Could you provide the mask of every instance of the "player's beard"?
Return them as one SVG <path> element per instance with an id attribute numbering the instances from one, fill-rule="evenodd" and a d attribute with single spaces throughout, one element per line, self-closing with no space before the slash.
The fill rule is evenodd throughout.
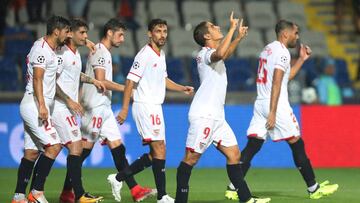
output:
<path id="1" fill-rule="evenodd" d="M 159 39 L 158 41 L 154 41 L 154 43 L 155 43 L 157 47 L 162 48 L 164 45 L 165 47 L 166 41 L 166 39 L 164 38 Z"/>
<path id="2" fill-rule="evenodd" d="M 292 40 L 294 41 L 290 41 L 288 44 L 288 48 L 295 48 L 297 45 L 297 41 L 299 40 Z"/>

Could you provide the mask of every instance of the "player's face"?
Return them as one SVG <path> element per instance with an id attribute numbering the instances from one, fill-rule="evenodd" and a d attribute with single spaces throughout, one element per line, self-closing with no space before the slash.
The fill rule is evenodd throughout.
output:
<path id="1" fill-rule="evenodd" d="M 119 29 L 119 30 L 114 31 L 110 31 L 112 32 L 111 39 L 111 45 L 114 47 L 119 47 L 121 43 L 123 43 L 125 40 L 125 31 L 123 29 Z"/>
<path id="2" fill-rule="evenodd" d="M 299 31 L 297 26 L 294 26 L 293 29 L 289 29 L 288 34 L 289 32 L 288 37 L 289 35 L 288 43 L 288 47 L 291 48 L 295 48 L 297 44 L 297 42 L 299 38 Z"/>
<path id="3" fill-rule="evenodd" d="M 72 39 L 73 43 L 77 46 L 84 46 L 86 43 L 86 39 L 88 38 L 87 31 L 88 31 L 86 27 L 81 27 L 79 28 L 75 31 L 72 32 Z"/>
<path id="4" fill-rule="evenodd" d="M 157 47 L 163 47 L 165 45 L 167 37 L 168 32 L 167 30 L 167 26 L 163 24 L 159 24 L 154 27 L 153 30 L 148 32 L 148 35 L 151 41 L 157 45 Z"/>
<path id="5" fill-rule="evenodd" d="M 64 45 L 67 39 L 71 37 L 70 28 L 68 27 L 65 28 L 58 31 L 58 35 L 57 42 L 59 46 L 60 46 Z"/>
<path id="6" fill-rule="evenodd" d="M 223 35 L 221 31 L 220 26 L 214 25 L 213 23 L 209 22 L 207 24 L 209 34 L 210 34 L 211 39 L 215 41 L 220 40 L 223 38 Z"/>

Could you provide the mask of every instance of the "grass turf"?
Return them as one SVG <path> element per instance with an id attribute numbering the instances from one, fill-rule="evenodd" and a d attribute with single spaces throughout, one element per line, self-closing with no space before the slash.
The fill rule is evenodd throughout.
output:
<path id="1" fill-rule="evenodd" d="M 294 169 L 251 169 L 246 178 L 253 195 L 264 197 L 272 197 L 272 202 L 283 203 L 323 202 L 332 203 L 360 203 L 360 188 L 358 182 L 360 179 L 360 169 L 318 169 L 315 171 L 318 181 L 330 180 L 330 182 L 339 184 L 340 186 L 337 192 L 331 196 L 326 197 L 318 200 L 310 200 L 307 194 L 305 185 L 299 173 Z M 225 200 L 224 193 L 228 180 L 225 169 L 202 169 L 194 168 L 190 182 L 190 189 L 189 202 L 198 203 L 229 203 L 235 201 Z M 83 171 L 83 180 L 86 191 L 89 191 L 95 194 L 104 196 L 104 203 L 108 203 L 115 202 L 112 196 L 110 187 L 106 180 L 108 174 L 116 172 L 114 169 L 93 169 L 85 168 Z M 16 177 L 17 169 L 0 169 L 0 203 L 10 202 L 12 197 L 16 182 Z M 64 169 L 54 169 L 48 178 L 45 187 L 47 200 L 51 203 L 58 202 L 58 197 L 62 188 L 65 171 Z M 167 190 L 170 196 L 174 197 L 176 188 L 176 169 L 167 169 Z M 136 176 L 137 181 L 142 185 L 154 187 L 154 183 L 152 171 L 148 169 Z M 122 202 L 128 203 L 132 202 L 127 185 L 122 188 Z M 156 202 L 156 198 L 153 197 L 143 202 Z"/>

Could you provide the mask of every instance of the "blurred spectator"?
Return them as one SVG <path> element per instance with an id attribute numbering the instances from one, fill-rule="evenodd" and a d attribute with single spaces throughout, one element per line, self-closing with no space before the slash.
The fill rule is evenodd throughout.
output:
<path id="1" fill-rule="evenodd" d="M 86 9 L 89 5 L 89 0 L 67 0 L 67 8 L 68 14 L 70 18 L 78 18 L 83 19 L 85 20 L 87 15 L 86 14 Z"/>
<path id="2" fill-rule="evenodd" d="M 0 14 L 1 12 L 0 19 L 0 57 L 3 54 L 4 50 L 4 32 L 6 27 L 6 23 L 7 7 L 10 1 L 11 0 L 0 0 Z"/>
<path id="3" fill-rule="evenodd" d="M 51 15 L 51 11 L 52 5 L 51 7 L 52 1 L 53 0 L 28 0 L 26 1 L 27 11 L 29 23 L 38 23 L 45 22 L 46 17 L 45 16 L 50 16 Z M 43 17 L 43 8 L 45 5 L 45 11 L 47 13 Z"/>
<path id="4" fill-rule="evenodd" d="M 134 0 L 119 0 L 121 1 L 116 0 L 114 1 L 115 5 L 119 2 L 119 8 L 118 6 L 117 16 L 125 22 L 126 26 L 130 29 L 135 30 L 139 28 L 139 24 L 137 23 L 135 19 L 136 3 L 138 1 Z"/>
<path id="5" fill-rule="evenodd" d="M 332 58 L 325 58 L 325 62 L 323 67 L 323 71 L 322 73 L 315 83 L 317 88 L 319 98 L 319 102 L 322 104 L 329 105 L 341 105 L 342 103 L 342 99 L 341 90 L 334 76 L 335 74 L 335 60 Z"/>
<path id="6" fill-rule="evenodd" d="M 114 55 L 112 56 L 113 74 L 113 81 L 120 84 L 124 84 L 125 82 L 125 78 L 122 73 L 121 68 L 121 59 L 119 55 Z M 117 104 L 122 104 L 123 92 L 121 92 L 113 91 L 112 98 L 112 103 Z"/>
<path id="7" fill-rule="evenodd" d="M 360 35 L 360 0 L 353 0 L 353 5 L 352 5 L 354 10 L 353 21 L 354 21 L 355 29 L 356 34 Z"/>

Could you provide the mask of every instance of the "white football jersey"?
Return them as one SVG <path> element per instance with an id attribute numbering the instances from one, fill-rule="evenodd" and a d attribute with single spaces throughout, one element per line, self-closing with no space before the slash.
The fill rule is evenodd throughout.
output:
<path id="1" fill-rule="evenodd" d="M 257 80 L 257 99 L 271 99 L 271 91 L 273 79 L 273 75 L 275 68 L 282 69 L 285 73 L 282 82 L 281 86 L 281 90 L 279 98 L 279 102 L 288 100 L 288 92 L 287 87 L 289 79 L 290 71 L 291 68 L 290 63 L 290 54 L 287 48 L 282 44 L 278 41 L 274 41 L 266 46 L 260 54 L 259 61 Z"/>
<path id="2" fill-rule="evenodd" d="M 160 55 L 148 44 L 141 49 L 136 55 L 132 66 L 126 78 L 138 83 L 136 88 L 133 93 L 133 98 L 135 102 L 138 102 L 154 104 L 162 104 L 164 100 L 165 96 L 166 86 L 166 81 L 167 73 L 166 68 L 165 53 L 161 50 Z"/>
<path id="3" fill-rule="evenodd" d="M 44 99 L 53 100 L 55 95 L 56 85 L 56 74 L 58 67 L 58 63 L 56 55 L 54 48 L 49 45 L 44 37 L 42 37 L 35 42 L 30 51 L 30 52 L 27 56 L 26 62 L 27 64 L 27 68 L 26 81 L 27 79 L 26 92 L 29 93 L 34 93 L 33 83 L 33 79 L 34 67 L 43 68 L 45 71 L 43 78 L 43 93 Z"/>
<path id="4" fill-rule="evenodd" d="M 197 64 L 197 68 L 199 73 L 200 81 L 200 86 L 195 95 L 191 104 L 189 112 L 189 117 L 199 117 L 210 118 L 216 120 L 220 120 L 225 119 L 224 108 L 226 93 L 227 85 L 227 81 L 226 68 L 223 60 L 211 63 L 211 54 L 217 50 L 206 47 L 203 47 L 198 54 L 196 58 Z"/>
<path id="5" fill-rule="evenodd" d="M 66 45 L 60 48 L 57 52 L 58 70 L 59 77 L 57 79 L 57 83 L 63 91 L 66 94 L 74 101 L 78 102 L 78 96 L 80 80 L 80 75 L 82 67 L 81 57 L 78 50 L 73 50 Z M 61 99 L 55 98 L 55 104 L 54 111 L 61 110 L 67 107 Z"/>
<path id="6" fill-rule="evenodd" d="M 96 45 L 96 51 L 89 55 L 86 67 L 86 74 L 91 77 L 95 79 L 95 74 L 94 69 L 99 68 L 105 70 L 105 80 L 112 81 L 113 74 L 111 53 L 109 51 L 101 42 Z M 87 108 L 91 108 L 96 107 L 101 105 L 105 105 L 110 106 L 111 104 L 111 99 L 112 91 L 108 90 L 104 93 L 99 92 L 95 86 L 91 84 L 83 83 L 83 90 L 82 101 L 83 105 Z"/>

